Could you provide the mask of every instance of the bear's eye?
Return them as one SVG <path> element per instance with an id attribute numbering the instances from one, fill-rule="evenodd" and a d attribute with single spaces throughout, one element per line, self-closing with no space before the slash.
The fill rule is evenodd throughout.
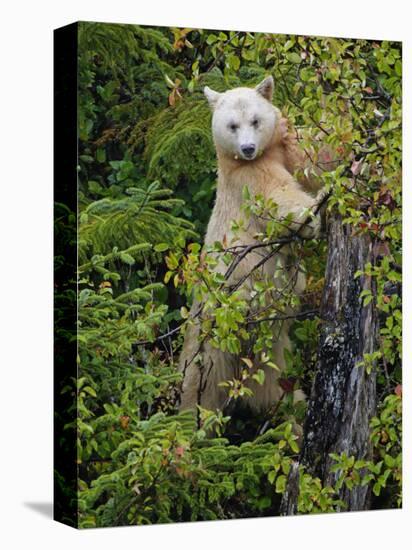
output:
<path id="1" fill-rule="evenodd" d="M 238 129 L 238 125 L 234 123 L 230 123 L 232 124 L 229 124 L 229 129 L 233 132 L 234 132 Z"/>
<path id="2" fill-rule="evenodd" d="M 259 120 L 256 118 L 252 120 L 252 123 L 251 123 L 254 128 L 257 128 L 259 124 Z"/>

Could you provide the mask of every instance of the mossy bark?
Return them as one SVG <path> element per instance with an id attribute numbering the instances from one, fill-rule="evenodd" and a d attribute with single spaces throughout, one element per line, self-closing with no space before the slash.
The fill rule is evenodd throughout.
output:
<path id="1" fill-rule="evenodd" d="M 343 224 L 338 216 L 329 221 L 328 234 L 328 255 L 321 311 L 322 323 L 319 344 L 317 365 L 306 418 L 299 463 L 312 475 L 320 478 L 324 485 L 334 485 L 338 474 L 330 471 L 332 460 L 329 453 L 345 453 L 358 459 L 369 459 L 371 455 L 370 430 L 369 425 L 376 408 L 376 376 L 373 369 L 368 375 L 364 366 L 357 366 L 363 359 L 365 353 L 371 353 L 377 349 L 377 338 L 378 320 L 374 300 L 363 306 L 361 291 L 369 289 L 374 297 L 376 293 L 373 278 L 366 276 L 354 277 L 357 271 L 363 271 L 367 263 L 374 261 L 374 249 L 372 239 L 367 235 L 355 235 L 351 226 Z M 353 488 L 350 492 L 343 486 L 339 497 L 345 502 L 346 510 L 364 510 L 369 508 L 370 492 L 367 486 Z M 281 510 L 282 514 L 294 514 L 297 510 L 299 476 L 296 464 L 289 478 L 287 490 L 284 495 Z"/>

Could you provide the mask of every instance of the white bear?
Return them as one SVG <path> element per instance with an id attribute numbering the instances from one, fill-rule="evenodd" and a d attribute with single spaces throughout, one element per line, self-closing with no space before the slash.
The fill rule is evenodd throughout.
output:
<path id="1" fill-rule="evenodd" d="M 244 218 L 241 208 L 243 187 L 248 186 L 251 196 L 261 194 L 267 199 L 271 198 L 278 206 L 277 214 L 281 219 L 292 212 L 297 226 L 307 218 L 307 209 L 314 209 L 321 200 L 321 196 L 314 197 L 307 193 L 294 178 L 292 172 L 302 157 L 292 140 L 288 138 L 280 111 L 271 104 L 274 84 L 272 77 L 267 77 L 255 88 L 239 87 L 220 94 L 205 86 L 204 92 L 213 111 L 212 128 L 218 163 L 218 178 L 216 199 L 205 237 L 205 246 L 212 245 L 217 241 L 234 244 L 230 222 Z M 180 409 L 195 409 L 197 404 L 207 409 L 223 409 L 228 402 L 227 389 L 220 386 L 221 382 L 233 379 L 241 359 L 236 355 L 214 348 L 206 341 L 199 343 L 199 327 L 196 321 L 187 327 L 179 367 L 184 376 L 183 380 Z M 263 386 L 255 382 L 247 383 L 254 395 L 246 398 L 247 404 L 254 410 L 266 410 L 279 400 L 282 391 L 277 382 L 280 372 L 267 366 Z M 227 284 L 232 285 L 244 279 L 262 258 L 261 251 L 257 250 L 246 255 L 230 276 Z M 279 334 L 274 335 L 273 356 L 280 370 L 285 366 L 284 353 L 285 348 L 290 349 L 290 342 L 288 334 L 289 324 L 285 322 Z M 236 245 L 248 245 L 256 243 L 255 234 L 264 230 L 264 220 L 252 215 L 245 224 L 247 228 L 240 235 L 236 235 Z M 259 269 L 264 276 L 274 278 L 279 265 L 287 269 L 288 246 L 285 246 Z M 298 273 L 294 283 L 296 292 L 303 292 L 305 285 L 305 279 L 303 273 Z M 303 228 L 307 237 L 317 231 L 317 222 L 313 221 Z M 249 277 L 241 284 L 246 297 L 250 297 L 251 285 Z M 227 272 L 228 266 L 221 262 L 216 267 L 222 274 Z M 194 303 L 190 315 L 195 317 L 200 304 Z M 194 360 L 197 353 L 200 360 Z M 301 391 L 297 398 L 303 398 Z"/>

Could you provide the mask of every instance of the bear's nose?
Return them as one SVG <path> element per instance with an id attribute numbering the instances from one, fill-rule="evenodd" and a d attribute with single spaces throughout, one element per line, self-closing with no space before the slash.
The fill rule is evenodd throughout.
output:
<path id="1" fill-rule="evenodd" d="M 247 157 L 252 157 L 255 152 L 256 148 L 254 144 L 245 144 L 247 145 L 242 145 L 241 148 L 242 153 Z"/>

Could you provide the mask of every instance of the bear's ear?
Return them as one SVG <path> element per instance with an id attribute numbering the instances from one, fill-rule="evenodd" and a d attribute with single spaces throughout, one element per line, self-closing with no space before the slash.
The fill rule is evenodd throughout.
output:
<path id="1" fill-rule="evenodd" d="M 212 109 L 215 107 L 218 100 L 221 95 L 222 94 L 213 90 L 207 86 L 205 86 L 203 91 Z"/>
<path id="2" fill-rule="evenodd" d="M 268 76 L 261 82 L 256 86 L 255 90 L 266 99 L 269 101 L 272 101 L 272 99 L 274 88 L 274 81 L 272 76 Z"/>

